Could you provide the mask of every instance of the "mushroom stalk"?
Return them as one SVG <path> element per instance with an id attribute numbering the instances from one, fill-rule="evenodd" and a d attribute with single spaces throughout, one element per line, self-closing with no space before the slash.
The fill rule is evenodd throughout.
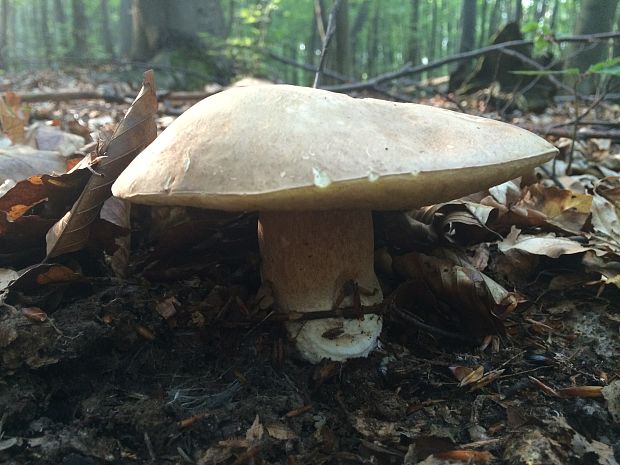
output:
<path id="1" fill-rule="evenodd" d="M 262 263 L 262 279 L 272 284 L 276 302 L 283 311 L 310 312 L 332 309 L 342 296 L 347 283 L 354 281 L 364 292 L 360 292 L 360 301 L 363 306 L 380 303 L 383 299 L 379 283 L 374 271 L 374 250 L 372 216 L 370 211 L 362 210 L 345 210 L 347 211 L 259 212 L 258 234 Z M 337 361 L 366 356 L 375 346 L 383 323 L 378 315 L 366 315 L 359 319 L 330 318 L 301 322 L 288 322 L 287 328 L 302 356 L 313 364 L 325 358 Z M 353 296 L 345 295 L 339 307 L 353 306 Z"/>

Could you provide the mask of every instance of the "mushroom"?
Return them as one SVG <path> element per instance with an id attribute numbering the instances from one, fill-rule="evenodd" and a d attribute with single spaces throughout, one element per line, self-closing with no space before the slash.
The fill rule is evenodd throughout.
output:
<path id="1" fill-rule="evenodd" d="M 401 210 L 449 200 L 507 181 L 552 158 L 557 150 L 543 139 L 527 131 L 508 124 L 428 106 L 350 97 L 321 90 L 285 85 L 269 85 L 234 88 L 204 99 L 184 113 L 132 162 L 113 185 L 113 195 L 135 202 L 154 205 L 180 205 L 232 211 L 259 211 L 258 233 L 263 281 L 271 284 L 277 305 L 283 312 L 314 312 L 354 305 L 354 296 L 342 291 L 355 284 L 362 307 L 380 303 L 384 297 L 373 268 L 373 210 Z M 358 318 L 328 318 L 286 323 L 289 332 L 302 356 L 312 363 L 326 358 L 338 361 L 365 356 L 375 348 L 382 324 L 380 316 L 370 313 Z"/>

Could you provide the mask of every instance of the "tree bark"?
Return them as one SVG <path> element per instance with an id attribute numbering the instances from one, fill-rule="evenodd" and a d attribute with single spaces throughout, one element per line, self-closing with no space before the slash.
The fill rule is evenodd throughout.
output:
<path id="1" fill-rule="evenodd" d="M 54 8 L 55 22 L 54 26 L 56 39 L 56 43 L 60 45 L 59 55 L 64 55 L 69 51 L 70 47 L 69 37 L 67 27 L 67 20 L 63 0 L 54 0 Z"/>
<path id="2" fill-rule="evenodd" d="M 498 30 L 500 16 L 501 4 L 501 0 L 495 0 L 489 21 L 489 26 L 488 35 L 493 36 Z"/>
<path id="3" fill-rule="evenodd" d="M 429 44 L 427 55 L 429 61 L 434 61 L 436 54 L 436 50 L 438 26 L 438 2 L 433 0 L 432 5 L 431 22 L 431 26 Z"/>
<path id="4" fill-rule="evenodd" d="M 515 0 L 514 18 L 513 19 L 514 22 L 521 23 L 523 18 L 523 7 L 522 0 Z"/>
<path id="5" fill-rule="evenodd" d="M 52 54 L 52 40 L 49 27 L 48 18 L 49 13 L 47 0 L 39 0 L 38 5 L 38 11 L 39 19 L 38 17 L 39 28 L 41 39 L 43 43 L 43 48 L 45 56 L 43 57 L 44 61 L 48 66 L 51 62 Z"/>
<path id="6" fill-rule="evenodd" d="M 359 52 L 359 38 L 362 30 L 368 19 L 369 13 L 369 8 L 370 0 L 364 0 L 359 7 L 359 8 L 355 17 L 355 21 L 350 29 L 350 33 L 351 63 L 351 76 L 357 68 L 357 56 Z"/>
<path id="7" fill-rule="evenodd" d="M 482 4 L 482 10 L 480 16 L 480 32 L 477 43 L 478 48 L 484 46 L 487 40 L 488 16 L 488 2 L 485 0 Z"/>
<path id="8" fill-rule="evenodd" d="M 72 58 L 77 59 L 88 54 L 88 27 L 86 14 L 83 0 L 72 0 L 71 4 L 72 8 L 72 14 L 73 18 L 72 23 L 72 35 L 73 39 Z"/>
<path id="9" fill-rule="evenodd" d="M 543 20 L 545 16 L 547 8 L 547 0 L 539 0 L 539 1 L 536 6 L 535 15 L 534 21 L 539 22 Z"/>
<path id="10" fill-rule="evenodd" d="M 377 71 L 377 62 L 379 51 L 379 40 L 378 36 L 379 32 L 380 14 L 380 6 L 375 5 L 371 24 L 368 30 L 368 43 L 367 47 L 368 51 L 368 57 L 367 68 L 369 75 L 374 75 Z"/>
<path id="11" fill-rule="evenodd" d="M 474 47 L 475 41 L 476 19 L 476 0 L 462 0 L 461 9 L 461 22 L 462 28 L 459 49 L 460 53 L 472 50 Z"/>
<path id="12" fill-rule="evenodd" d="M 0 31 L 0 69 L 6 69 L 8 65 L 8 24 L 9 24 L 8 20 L 10 12 L 9 0 L 2 0 L 1 4 Z"/>
<path id="13" fill-rule="evenodd" d="M 336 62 L 334 68 L 338 72 L 346 76 L 352 76 L 353 66 L 349 24 L 349 5 L 348 0 L 342 0 L 336 16 L 335 44 L 336 48 L 335 53 Z"/>
<path id="14" fill-rule="evenodd" d="M 225 38 L 225 28 L 222 10 L 218 0 L 209 0 L 205 2 L 198 0 L 185 0 L 184 2 L 163 0 L 133 0 L 132 9 L 133 26 L 132 43 L 132 58 L 139 60 L 148 60 L 161 51 L 165 49 L 193 48 L 198 49 L 202 47 L 198 32 L 205 32 L 216 37 Z"/>
<path id="15" fill-rule="evenodd" d="M 578 35 L 610 30 L 612 26 L 616 8 L 618 4 L 618 0 L 582 0 L 581 6 L 576 25 L 575 34 Z M 607 58 L 609 51 L 609 46 L 603 43 L 593 46 L 587 45 L 584 49 L 577 46 L 572 47 L 573 55 L 568 64 L 569 67 L 575 67 L 583 71 L 587 70 L 589 66 Z M 593 93 L 599 80 L 591 76 L 579 83 L 578 88 L 580 92 L 588 94 Z"/>
<path id="16" fill-rule="evenodd" d="M 130 56 L 131 52 L 132 42 L 132 0 L 121 0 L 119 8 L 119 34 L 120 40 L 119 47 L 121 56 L 126 58 Z"/>
<path id="17" fill-rule="evenodd" d="M 411 0 L 411 11 L 408 46 L 408 61 L 414 64 L 418 64 L 420 60 L 420 40 L 419 36 L 420 8 L 420 0 Z"/>
<path id="18" fill-rule="evenodd" d="M 110 24 L 109 5 L 109 0 L 101 0 L 100 6 L 101 10 L 101 37 L 102 41 L 106 54 L 110 59 L 115 57 L 114 45 L 112 40 L 112 36 Z"/>
<path id="19" fill-rule="evenodd" d="M 549 26 L 551 30 L 552 31 L 556 31 L 555 30 L 557 23 L 558 14 L 559 12 L 560 0 L 554 0 L 554 2 L 551 16 Z"/>

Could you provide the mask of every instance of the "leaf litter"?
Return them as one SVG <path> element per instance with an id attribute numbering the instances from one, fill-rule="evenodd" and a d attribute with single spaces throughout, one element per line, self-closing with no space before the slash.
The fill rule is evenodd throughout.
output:
<path id="1" fill-rule="evenodd" d="M 153 211 L 139 207 L 131 211 L 121 203 L 107 203 L 110 181 L 155 135 L 156 100 L 152 81 L 147 78 L 142 92 L 123 121 L 124 106 L 97 109 L 97 102 L 84 102 L 93 117 L 63 122 L 54 131 L 72 130 L 86 142 L 93 125 L 121 121 L 114 137 L 67 172 L 65 160 L 84 157 L 74 139 L 44 130 L 33 138 L 62 158 L 64 164 L 20 174 L 0 200 L 0 367 L 0 404 L 6 406 L 0 424 L 0 461 L 46 456 L 41 463 L 57 463 L 68 456 L 85 460 L 172 463 L 415 463 L 426 464 L 469 463 L 618 463 L 618 368 L 620 285 L 619 146 L 611 140 L 579 140 L 569 176 L 563 173 L 570 145 L 556 139 L 563 152 L 556 164 L 556 180 L 550 180 L 551 166 L 543 167 L 542 177 L 515 180 L 463 199 L 408 212 L 377 214 L 377 267 L 387 299 L 381 347 L 367 359 L 309 367 L 295 358 L 269 298 L 269 290 L 260 283 L 255 217 L 184 209 Z M 55 108 L 43 103 L 30 110 L 62 121 L 64 104 Z"/>

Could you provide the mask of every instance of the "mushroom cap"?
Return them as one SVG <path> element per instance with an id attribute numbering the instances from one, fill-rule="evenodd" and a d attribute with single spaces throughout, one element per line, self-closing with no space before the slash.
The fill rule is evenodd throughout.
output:
<path id="1" fill-rule="evenodd" d="M 523 129 L 501 122 L 422 105 L 370 99 L 357 99 L 323 90 L 285 85 L 260 85 L 230 89 L 202 100 L 180 116 L 151 144 L 131 162 L 111 188 L 114 195 L 138 203 L 157 205 L 181 205 L 232 211 L 269 210 L 403 209 L 445 201 L 487 188 L 518 176 L 527 170 L 553 158 L 558 150 L 543 139 Z"/>

